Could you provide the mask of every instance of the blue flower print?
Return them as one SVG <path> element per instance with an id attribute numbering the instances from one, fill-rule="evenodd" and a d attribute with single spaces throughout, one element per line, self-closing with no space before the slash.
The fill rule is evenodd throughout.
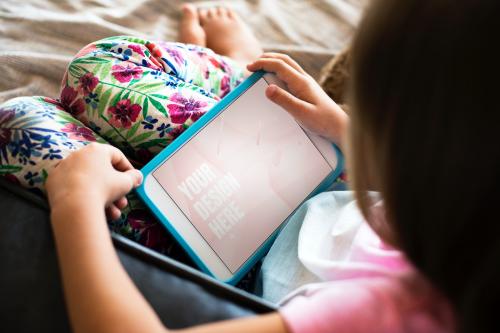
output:
<path id="1" fill-rule="evenodd" d="M 101 127 L 100 127 L 96 124 L 94 122 L 90 121 L 89 124 L 89 126 L 94 132 L 99 133 L 101 131 Z"/>
<path id="2" fill-rule="evenodd" d="M 54 117 L 56 114 L 53 110 L 47 109 L 41 109 L 43 110 L 39 110 L 35 113 L 38 115 L 42 115 L 40 116 L 51 119 L 54 119 Z"/>
<path id="3" fill-rule="evenodd" d="M 24 179 L 27 181 L 30 186 L 32 186 L 36 183 L 38 183 L 42 182 L 43 179 L 42 178 L 37 171 L 33 173 L 34 172 L 29 171 L 25 176 L 24 174 Z"/>
<path id="4" fill-rule="evenodd" d="M 149 130 L 154 128 L 154 123 L 155 125 L 158 121 L 158 119 L 153 118 L 153 117 L 149 115 L 140 123 L 144 125 L 144 129 L 148 129 Z"/>
<path id="5" fill-rule="evenodd" d="M 48 159 L 52 160 L 57 159 L 62 159 L 61 150 L 59 149 L 49 149 L 49 152 L 43 155 L 42 159 L 44 160 Z"/>
<path id="6" fill-rule="evenodd" d="M 98 105 L 99 100 L 96 93 L 89 93 L 85 98 L 85 103 L 89 105 L 94 109 L 96 109 Z"/>
<path id="7" fill-rule="evenodd" d="M 153 76 L 154 79 L 160 79 L 163 72 L 160 70 L 153 70 L 148 73 Z"/>
<path id="8" fill-rule="evenodd" d="M 120 44 L 116 43 L 116 45 L 114 45 L 108 50 L 116 54 L 120 54 L 122 56 L 122 60 L 125 61 L 129 60 L 131 55 L 133 54 L 132 50 L 127 47 L 127 45 Z"/>
<path id="9" fill-rule="evenodd" d="M 163 138 L 166 133 L 168 132 L 168 130 L 171 126 L 170 122 L 169 124 L 162 123 L 156 130 L 159 132 L 159 137 Z"/>

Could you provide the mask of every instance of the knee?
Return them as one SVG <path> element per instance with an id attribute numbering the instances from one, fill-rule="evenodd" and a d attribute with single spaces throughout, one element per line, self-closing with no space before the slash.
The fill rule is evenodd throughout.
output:
<path id="1" fill-rule="evenodd" d="M 60 98 L 61 103 L 68 112 L 86 124 L 88 119 L 103 113 L 105 107 L 116 95 L 133 80 L 139 80 L 147 68 L 153 69 L 156 65 L 151 63 L 147 46 L 147 41 L 132 37 L 121 36 L 108 38 L 89 44 L 80 51 L 70 63 L 64 76 L 61 87 Z"/>
<path id="2" fill-rule="evenodd" d="M 92 141 L 104 142 L 89 129 L 85 127 L 78 121 L 67 115 L 58 102 L 49 98 L 36 96 L 38 97 L 21 97 L 10 100 L 0 106 L 0 174 L 14 180 L 24 186 L 30 188 L 35 188 L 43 191 L 43 184 L 50 170 L 63 158 L 73 151 L 82 147 Z"/>

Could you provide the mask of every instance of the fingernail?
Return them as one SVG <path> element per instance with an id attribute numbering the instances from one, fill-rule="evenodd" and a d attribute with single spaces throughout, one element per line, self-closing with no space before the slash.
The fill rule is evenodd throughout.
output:
<path id="1" fill-rule="evenodd" d="M 142 183 L 143 179 L 143 175 L 141 171 L 139 170 L 137 170 L 138 174 L 138 176 L 136 182 L 136 186 L 138 186 Z"/>

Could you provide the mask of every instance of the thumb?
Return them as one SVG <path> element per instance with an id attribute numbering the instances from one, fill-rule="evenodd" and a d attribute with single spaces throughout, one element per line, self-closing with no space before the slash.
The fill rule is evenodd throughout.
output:
<path id="1" fill-rule="evenodd" d="M 135 169 L 131 169 L 126 171 L 120 172 L 116 172 L 116 176 L 114 176 L 115 181 L 113 182 L 114 184 L 111 196 L 113 201 L 127 194 L 134 188 L 138 186 L 142 183 L 143 178 L 142 174 L 139 170 Z"/>
<path id="2" fill-rule="evenodd" d="M 300 99 L 294 96 L 287 91 L 273 84 L 266 89 L 266 96 L 273 102 L 280 106 L 287 111 L 294 117 L 298 119 L 302 118 L 305 112 L 309 111 L 311 107 L 311 104 Z"/>
<path id="3" fill-rule="evenodd" d="M 143 180 L 143 176 L 141 171 L 136 169 L 131 169 L 126 171 L 123 173 L 130 177 L 131 181 L 132 179 L 133 188 L 137 187 L 141 184 Z"/>

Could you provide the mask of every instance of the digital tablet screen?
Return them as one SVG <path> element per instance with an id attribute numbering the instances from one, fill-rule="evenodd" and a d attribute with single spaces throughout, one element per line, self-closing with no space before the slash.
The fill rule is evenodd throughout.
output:
<path id="1" fill-rule="evenodd" d="M 173 154 L 153 172 L 153 176 L 231 272 L 235 273 L 316 187 L 332 172 L 332 168 L 304 131 L 288 113 L 267 99 L 265 93 L 268 83 L 261 78 Z"/>

